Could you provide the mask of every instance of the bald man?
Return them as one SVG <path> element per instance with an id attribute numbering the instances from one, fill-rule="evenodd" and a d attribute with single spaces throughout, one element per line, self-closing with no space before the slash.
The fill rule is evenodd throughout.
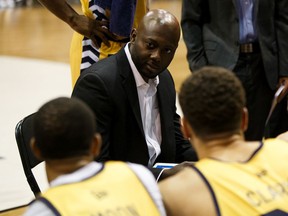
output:
<path id="1" fill-rule="evenodd" d="M 175 103 L 176 95 L 173 79 L 167 68 L 171 62 L 177 49 L 180 36 L 180 27 L 178 22 L 174 15 L 164 10 L 151 10 L 144 17 L 140 23 L 138 29 L 133 29 L 130 38 L 130 42 L 116 54 L 95 64 L 82 73 L 77 82 L 71 96 L 79 98 L 89 105 L 96 115 L 98 128 L 102 136 L 103 142 L 100 154 L 97 159 L 98 161 L 115 160 L 129 161 L 151 167 L 157 162 L 168 162 L 173 163 L 187 160 L 194 161 L 197 157 L 189 142 L 183 138 L 180 128 L 179 116 L 176 112 L 176 107 Z"/>
<path id="2" fill-rule="evenodd" d="M 71 27 L 74 31 L 70 49 L 70 61 L 72 84 L 73 87 L 77 79 L 82 71 L 101 59 L 114 54 L 120 50 L 123 45 L 129 41 L 129 36 L 133 26 L 137 27 L 141 19 L 149 9 L 149 0 L 92 0 L 80 0 L 81 4 L 82 13 L 78 14 L 77 12 L 67 0 L 37 0 L 52 13 Z"/>

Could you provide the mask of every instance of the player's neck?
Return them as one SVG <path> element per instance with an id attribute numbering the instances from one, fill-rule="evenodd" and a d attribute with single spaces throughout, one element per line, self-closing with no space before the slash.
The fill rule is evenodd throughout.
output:
<path id="1" fill-rule="evenodd" d="M 253 152 L 259 147 L 260 143 L 261 142 L 246 142 L 241 134 L 233 134 L 232 136 L 226 137 L 216 139 L 203 142 L 204 143 L 199 144 L 200 148 L 199 149 L 199 158 L 211 158 L 222 161 L 233 162 L 243 162 L 248 160 Z"/>
<path id="2" fill-rule="evenodd" d="M 58 160 L 52 160 L 46 161 L 46 162 L 45 166 L 48 180 L 48 182 L 50 182 L 58 177 L 62 175 L 71 173 L 77 170 L 86 165 L 92 161 L 91 157 L 87 156 L 80 156 L 82 157 L 77 157 L 64 159 Z"/>

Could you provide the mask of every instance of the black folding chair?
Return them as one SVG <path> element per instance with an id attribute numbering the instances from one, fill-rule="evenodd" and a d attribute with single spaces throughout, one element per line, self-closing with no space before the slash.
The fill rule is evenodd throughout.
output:
<path id="1" fill-rule="evenodd" d="M 35 113 L 33 113 L 19 121 L 16 126 L 15 131 L 15 135 L 18 148 L 21 159 L 22 164 L 26 178 L 30 187 L 30 188 L 34 194 L 35 197 L 41 192 L 37 182 L 32 171 L 32 169 L 40 163 L 43 161 L 37 159 L 32 152 L 30 146 L 30 139 L 32 138 L 33 134 L 33 118 Z"/>

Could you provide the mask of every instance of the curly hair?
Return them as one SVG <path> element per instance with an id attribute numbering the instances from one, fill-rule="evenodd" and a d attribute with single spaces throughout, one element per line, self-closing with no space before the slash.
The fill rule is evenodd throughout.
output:
<path id="1" fill-rule="evenodd" d="M 240 130 L 242 110 L 246 102 L 244 90 L 240 81 L 234 74 L 234 73 L 226 69 L 219 67 L 206 66 L 191 74 L 182 84 L 179 95 L 179 102 L 185 117 L 197 135 L 204 140 L 221 133 L 234 133 Z"/>
<path id="2" fill-rule="evenodd" d="M 76 98 L 71 98 L 61 97 L 52 100 L 44 104 L 36 113 L 34 119 L 34 135 L 36 142 L 36 144 L 40 150 L 43 158 L 46 159 L 58 159 L 83 155 L 88 153 L 96 130 L 95 116 L 88 106 L 78 99 Z"/>

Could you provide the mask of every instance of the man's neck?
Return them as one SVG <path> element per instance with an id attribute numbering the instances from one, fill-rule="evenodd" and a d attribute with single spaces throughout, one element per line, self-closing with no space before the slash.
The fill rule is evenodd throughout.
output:
<path id="1" fill-rule="evenodd" d="M 195 145 L 198 152 L 199 159 L 207 158 L 211 158 L 222 161 L 231 162 L 242 162 L 247 161 L 254 152 L 259 148 L 260 142 L 246 142 L 243 135 L 239 134 L 233 134 L 233 135 L 226 137 L 219 138 L 211 140 L 195 140 Z"/>
<path id="2" fill-rule="evenodd" d="M 50 182 L 62 175 L 71 173 L 83 167 L 93 161 L 93 158 L 92 158 L 88 156 L 82 156 L 80 157 L 76 157 L 64 159 L 54 160 L 47 160 L 45 161 L 45 165 L 47 176 L 48 182 Z"/>

